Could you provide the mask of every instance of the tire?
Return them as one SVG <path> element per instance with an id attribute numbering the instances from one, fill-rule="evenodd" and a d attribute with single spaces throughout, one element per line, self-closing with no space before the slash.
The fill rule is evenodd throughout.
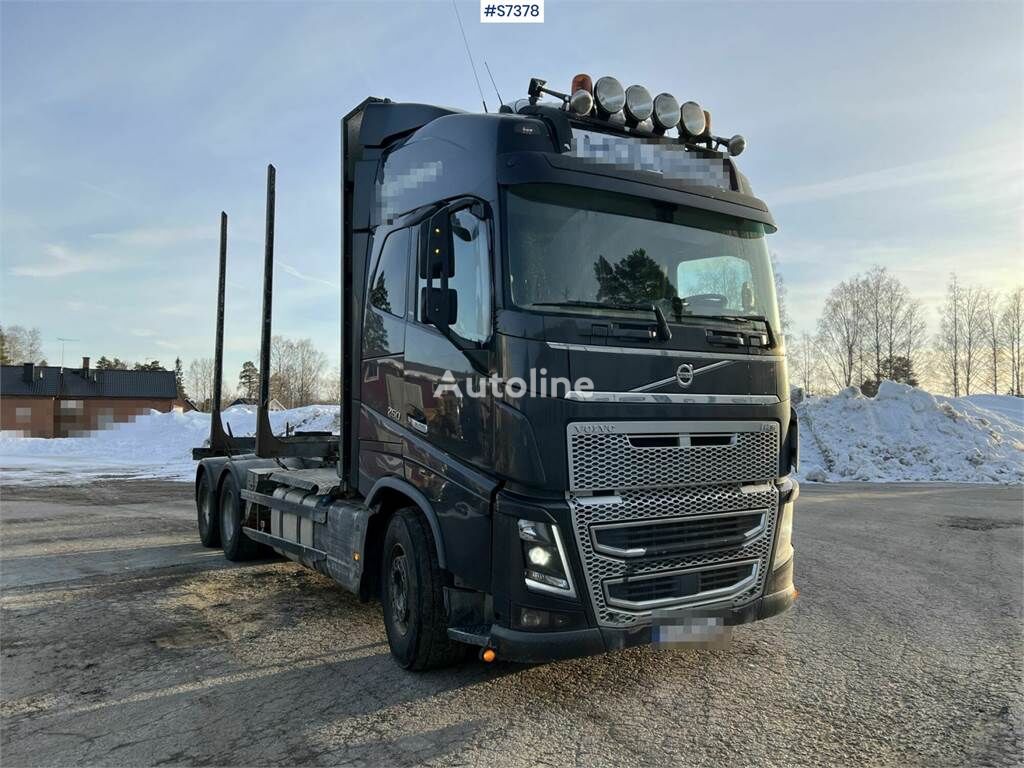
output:
<path id="1" fill-rule="evenodd" d="M 242 520 L 243 504 L 236 481 L 232 475 L 228 474 L 222 483 L 219 499 L 221 544 L 226 558 L 234 562 L 251 560 L 260 557 L 260 549 L 257 543 L 245 535 L 242 530 Z"/>
<path id="2" fill-rule="evenodd" d="M 212 491 L 208 472 L 203 471 L 196 490 L 197 522 L 200 540 L 203 546 L 209 548 L 216 548 L 221 546 L 220 518 L 219 506 Z"/>
<path id="3" fill-rule="evenodd" d="M 439 668 L 453 664 L 465 658 L 468 647 L 450 640 L 447 634 L 447 619 L 443 594 L 443 575 L 439 565 L 433 535 L 426 521 L 416 508 L 408 507 L 396 511 L 390 521 L 385 535 L 381 563 L 381 597 L 386 632 L 392 655 L 401 667 L 416 671 Z"/>

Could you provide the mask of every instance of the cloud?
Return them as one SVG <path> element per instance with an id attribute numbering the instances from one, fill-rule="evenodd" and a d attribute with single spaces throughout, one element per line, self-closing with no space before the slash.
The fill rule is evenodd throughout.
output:
<path id="1" fill-rule="evenodd" d="M 66 309 L 76 312 L 83 312 L 81 311 L 96 312 L 105 311 L 109 308 L 107 306 L 96 302 L 80 300 L 70 300 L 65 302 Z"/>
<path id="2" fill-rule="evenodd" d="M 191 226 L 189 227 L 163 228 L 158 227 L 130 229 L 116 232 L 96 233 L 90 237 L 122 245 L 138 247 L 162 247 L 199 240 L 213 240 L 217 234 L 215 228 L 208 226 Z"/>
<path id="3" fill-rule="evenodd" d="M 1014 163 L 1007 159 L 1016 153 L 1015 147 L 1008 145 L 918 162 L 905 164 L 829 180 L 784 188 L 765 196 L 775 206 L 794 203 L 815 202 L 850 195 L 864 194 L 924 185 L 934 185 L 936 189 L 946 189 L 942 184 L 955 181 L 983 180 L 988 187 L 999 187 L 1000 179 L 1013 180 L 1020 175 L 1020 162 Z"/>
<path id="4" fill-rule="evenodd" d="M 78 273 L 103 270 L 112 268 L 116 264 L 113 260 L 99 257 L 93 254 L 74 252 L 63 246 L 52 244 L 46 244 L 43 249 L 46 259 L 40 263 L 30 264 L 13 267 L 10 271 L 14 275 L 25 277 L 42 278 L 55 278 Z"/>
<path id="5" fill-rule="evenodd" d="M 144 338 L 148 338 L 156 335 L 156 332 L 149 329 L 141 328 L 131 329 L 130 333 L 134 336 Z"/>
<path id="6" fill-rule="evenodd" d="M 298 279 L 308 282 L 318 283 L 332 288 L 340 290 L 339 283 L 331 281 L 321 278 L 304 274 L 294 267 L 283 262 L 277 263 L 284 272 Z"/>
<path id="7" fill-rule="evenodd" d="M 157 310 L 160 314 L 178 317 L 190 317 L 195 315 L 198 311 L 197 307 L 192 304 L 170 304 L 162 306 Z"/>

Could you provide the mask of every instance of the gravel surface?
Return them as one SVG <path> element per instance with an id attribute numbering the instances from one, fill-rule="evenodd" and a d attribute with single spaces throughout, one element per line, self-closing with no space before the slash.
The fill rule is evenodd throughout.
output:
<path id="1" fill-rule="evenodd" d="M 661 651 L 646 648 L 534 667 L 473 662 L 456 669 L 417 675 L 402 671 L 390 660 L 377 605 L 362 605 L 326 579 L 283 560 L 234 567 L 198 544 L 189 485 L 133 481 L 73 487 L 4 489 L 0 514 L 0 652 L 0 755 L 4 765 L 319 764 L 535 766 L 540 765 L 1018 765 L 1024 747 L 1022 601 L 1024 490 L 1020 487 L 919 485 L 804 486 L 796 524 L 798 604 L 786 615 L 738 629 L 726 649 Z"/>

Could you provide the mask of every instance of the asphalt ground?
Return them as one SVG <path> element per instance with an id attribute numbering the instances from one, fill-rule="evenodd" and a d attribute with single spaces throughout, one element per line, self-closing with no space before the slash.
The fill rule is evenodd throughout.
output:
<path id="1" fill-rule="evenodd" d="M 362 605 L 325 578 L 284 560 L 234 566 L 198 544 L 189 485 L 135 481 L 64 487 L 6 487 L 0 497 L 0 755 L 3 765 L 268 765 L 272 764 L 537 766 L 648 765 L 1019 765 L 1024 747 L 1024 635 L 1024 490 L 1020 487 L 929 485 L 805 485 L 798 506 L 794 537 L 800 598 L 790 613 L 735 630 L 727 648 L 662 650 L 647 647 L 539 666 L 475 662 L 425 675 L 405 672 L 391 662 L 377 604 Z"/>

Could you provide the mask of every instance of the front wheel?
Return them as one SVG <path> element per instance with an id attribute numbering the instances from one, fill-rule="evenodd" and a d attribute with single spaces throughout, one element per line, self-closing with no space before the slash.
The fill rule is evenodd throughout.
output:
<path id="1" fill-rule="evenodd" d="M 246 536 L 242 530 L 242 516 L 244 509 L 244 503 L 240 496 L 237 483 L 230 473 L 223 481 L 220 494 L 220 536 L 225 558 L 234 562 L 254 559 L 260 556 L 259 544 Z"/>
<path id="2" fill-rule="evenodd" d="M 432 532 L 418 510 L 410 507 L 398 510 L 390 520 L 384 541 L 381 580 L 381 594 L 386 632 L 392 655 L 403 668 L 419 671 L 446 666 L 465 658 L 467 647 L 449 639 L 443 593 L 443 574 L 439 566 Z"/>
<path id="3" fill-rule="evenodd" d="M 221 545 L 219 506 L 212 491 L 209 475 L 206 471 L 203 471 L 196 490 L 197 521 L 200 540 L 203 546 L 209 548 L 215 548 Z"/>

